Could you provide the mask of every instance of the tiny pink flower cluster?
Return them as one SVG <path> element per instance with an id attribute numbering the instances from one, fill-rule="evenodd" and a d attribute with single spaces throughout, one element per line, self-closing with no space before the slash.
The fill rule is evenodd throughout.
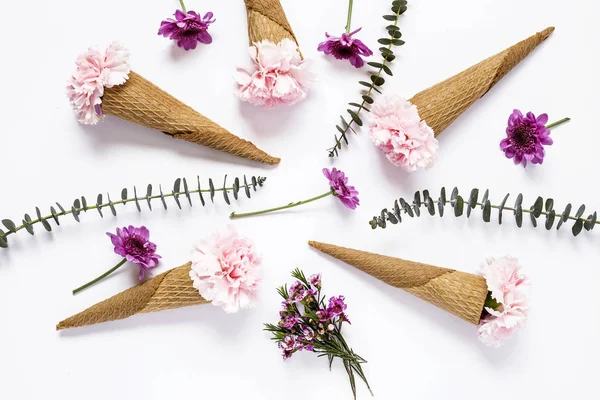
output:
<path id="1" fill-rule="evenodd" d="M 68 81 L 67 90 L 68 97 L 79 122 L 88 125 L 97 124 L 103 117 L 101 106 L 104 89 L 125 83 L 128 78 L 130 70 L 128 50 L 117 42 L 113 42 L 103 52 L 97 48 L 90 48 L 76 59 L 77 70 Z"/>

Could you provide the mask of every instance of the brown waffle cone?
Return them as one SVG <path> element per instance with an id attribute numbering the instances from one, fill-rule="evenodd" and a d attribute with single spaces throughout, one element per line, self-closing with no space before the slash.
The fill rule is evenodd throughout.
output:
<path id="1" fill-rule="evenodd" d="M 252 143 L 236 136 L 167 93 L 138 74 L 132 71 L 126 83 L 106 89 L 102 100 L 102 108 L 104 113 L 154 129 L 159 130 L 175 138 L 202 145 L 245 158 L 269 164 L 278 164 L 280 159 L 272 156 L 259 149 Z"/>
<path id="2" fill-rule="evenodd" d="M 420 298 L 473 324 L 479 323 L 488 291 L 485 279 L 481 276 L 415 262 L 318 242 L 310 241 L 309 245 L 325 253 L 357 268 L 390 285 L 404 290 Z"/>
<path id="3" fill-rule="evenodd" d="M 56 329 L 60 330 L 84 326 L 122 319 L 135 315 L 208 303 L 193 286 L 193 282 L 189 275 L 191 263 L 187 263 L 148 280 L 141 284 L 126 290 L 89 308 L 82 312 L 64 320 L 57 325 Z"/>
<path id="4" fill-rule="evenodd" d="M 246 5 L 247 12 L 249 44 L 251 45 L 262 40 L 267 40 L 274 43 L 278 43 L 285 38 L 293 40 L 298 45 L 296 37 L 289 23 L 279 0 L 244 0 Z"/>
<path id="5" fill-rule="evenodd" d="M 554 31 L 554 27 L 550 27 L 481 62 L 450 78 L 416 94 L 410 101 L 417 106 L 420 116 L 433 130 L 436 137 L 452 123 L 455 119 L 472 105 L 475 101 L 483 96 L 511 70 Z"/>

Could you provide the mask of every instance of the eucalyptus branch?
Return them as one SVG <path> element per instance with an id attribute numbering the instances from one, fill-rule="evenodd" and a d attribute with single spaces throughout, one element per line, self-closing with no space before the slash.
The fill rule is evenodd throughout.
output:
<path id="1" fill-rule="evenodd" d="M 165 210 L 168 208 L 166 198 L 173 198 L 180 209 L 182 208 L 179 197 L 184 196 L 192 207 L 191 194 L 198 194 L 202 207 L 206 204 L 203 193 L 210 193 L 210 200 L 214 203 L 215 192 L 222 192 L 225 203 L 230 204 L 229 192 L 233 194 L 234 199 L 238 200 L 239 192 L 243 189 L 246 197 L 251 198 L 251 189 L 256 190 L 257 186 L 262 187 L 267 178 L 253 176 L 249 183 L 245 175 L 241 184 L 240 179 L 236 178 L 231 186 L 227 187 L 227 174 L 221 188 L 215 186 L 211 178 L 208 182 L 209 189 L 202 189 L 200 185 L 200 178 L 197 176 L 197 189 L 190 190 L 186 178 L 176 178 L 171 193 L 164 194 L 159 184 L 159 194 L 153 194 L 153 187 L 150 183 L 147 187 L 145 196 L 139 197 L 135 185 L 133 189 L 134 197 L 128 197 L 127 187 L 121 190 L 121 200 L 112 201 L 109 193 L 105 202 L 102 193 L 98 194 L 95 205 L 89 204 L 85 197 L 75 199 L 70 209 L 65 209 L 60 203 L 56 203 L 57 210 L 54 206 L 50 206 L 50 214 L 43 217 L 40 209 L 36 207 L 36 219 L 32 219 L 29 214 L 25 214 L 21 225 L 17 226 L 11 219 L 5 219 L 1 221 L 3 226 L 9 231 L 5 232 L 0 228 L 0 248 L 8 248 L 7 237 L 24 229 L 30 234 L 34 235 L 33 225 L 40 223 L 48 231 L 52 231 L 52 226 L 48 221 L 53 219 L 57 226 L 60 225 L 59 217 L 71 214 L 76 221 L 80 222 L 79 214 L 96 209 L 103 219 L 102 209 L 108 207 L 113 215 L 117 216 L 116 205 L 134 202 L 138 211 L 142 211 L 140 201 L 145 201 L 150 211 L 152 209 L 152 200 L 160 199 Z"/>
<path id="2" fill-rule="evenodd" d="M 529 214 L 532 225 L 536 228 L 538 223 L 537 219 L 541 216 L 545 216 L 545 228 L 550 231 L 557 220 L 557 231 L 567 220 L 575 221 L 572 227 L 572 235 L 577 236 L 584 229 L 588 231 L 594 229 L 595 225 L 600 223 L 596 210 L 586 218 L 582 218 L 585 211 L 585 205 L 581 205 L 575 214 L 571 216 L 572 206 L 569 202 L 562 213 L 558 213 L 554 208 L 554 201 L 551 197 L 545 200 L 540 196 L 530 208 L 523 208 L 523 195 L 519 193 L 513 207 L 506 206 L 510 194 L 506 194 L 500 205 L 492 205 L 489 199 L 489 190 L 485 191 L 483 197 L 479 201 L 479 189 L 472 189 L 467 200 L 462 197 L 456 187 L 452 191 L 450 199 L 446 198 L 446 189 L 442 187 L 438 200 L 432 200 L 428 190 L 423 190 L 421 200 L 421 192 L 416 192 L 411 205 L 403 197 L 395 201 L 392 212 L 386 208 L 381 211 L 380 216 L 374 216 L 370 223 L 372 229 L 381 228 L 386 228 L 388 221 L 394 225 L 402 222 L 402 215 L 418 218 L 421 214 L 421 207 L 425 208 L 431 216 L 435 215 L 436 207 L 441 217 L 444 213 L 444 207 L 448 202 L 453 209 L 456 217 L 462 216 L 466 205 L 466 215 L 469 219 L 472 210 L 478 207 L 482 208 L 482 217 L 485 222 L 491 222 L 491 209 L 498 210 L 498 223 L 502 225 L 503 212 L 507 210 L 513 213 L 518 228 L 522 227 L 523 215 Z"/>
<path id="3" fill-rule="evenodd" d="M 340 132 L 340 136 L 334 135 L 335 141 L 335 145 L 328 149 L 329 157 L 335 157 L 339 156 L 339 151 L 342 147 L 343 143 L 349 144 L 347 134 L 349 130 L 357 134 L 352 124 L 362 126 L 363 122 L 359 115 L 362 111 L 371 112 L 367 105 L 373 104 L 372 91 L 382 94 L 380 88 L 385 83 L 385 79 L 381 76 L 384 72 L 390 76 L 394 75 L 388 65 L 396 58 L 392 50 L 392 46 L 402 46 L 405 42 L 401 40 L 402 34 L 398 26 L 399 16 L 403 14 L 407 9 L 407 0 L 393 0 L 391 9 L 393 14 L 383 16 L 384 20 L 394 23 L 386 27 L 388 34 L 388 38 L 381 38 L 377 41 L 384 46 L 379 48 L 383 59 L 381 63 L 373 62 L 367 62 L 369 66 L 376 68 L 376 70 L 369 72 L 371 82 L 361 81 L 358 83 L 367 88 L 362 94 L 362 102 L 358 103 L 352 102 L 348 104 L 356 109 L 346 109 L 350 117 L 350 122 L 346 121 L 345 117 L 340 115 L 341 121 L 341 125 L 336 125 L 336 129 Z"/>

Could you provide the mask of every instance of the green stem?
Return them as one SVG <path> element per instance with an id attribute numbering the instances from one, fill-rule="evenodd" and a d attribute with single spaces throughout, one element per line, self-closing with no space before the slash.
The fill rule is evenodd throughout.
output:
<path id="1" fill-rule="evenodd" d="M 346 29 L 346 34 L 349 34 L 351 29 L 351 24 L 353 5 L 353 0 L 349 0 L 348 11 Z"/>
<path id="2" fill-rule="evenodd" d="M 551 129 L 562 124 L 571 120 L 569 117 L 567 117 L 560 120 L 550 124 L 546 125 L 546 129 Z"/>
<path id="3" fill-rule="evenodd" d="M 182 10 L 185 13 L 187 13 L 187 11 L 184 3 L 183 0 L 179 0 L 180 4 L 181 4 Z"/>
<path id="4" fill-rule="evenodd" d="M 287 205 L 253 212 L 238 214 L 234 212 L 231 213 L 230 216 L 231 219 L 240 218 L 250 216 L 258 215 L 267 213 L 291 208 L 312 202 L 328 196 L 334 193 L 331 189 L 329 191 L 321 195 L 305 200 L 297 202 L 290 203 Z"/>
<path id="5" fill-rule="evenodd" d="M 73 295 L 75 295 L 81 291 L 97 283 L 111 274 L 123 265 L 128 260 L 124 259 L 121 261 L 115 266 L 106 272 L 95 279 L 78 288 L 74 290 L 73 291 Z"/>
<path id="6" fill-rule="evenodd" d="M 68 215 L 73 213 L 74 209 L 78 214 L 84 211 L 86 211 L 105 208 L 110 206 L 110 203 L 104 203 L 88 206 L 85 210 L 83 207 L 70 209 L 63 212 L 57 212 L 54 216 L 58 217 Z M 185 196 L 186 192 L 178 192 L 176 193 L 165 193 L 163 196 L 159 195 L 139 197 L 138 196 L 137 201 L 144 201 L 158 199 L 164 196 L 165 198 L 177 196 Z M 0 234 L 0 238 L 4 238 L 25 228 L 25 224 L 17 226 L 14 231 L 8 231 L 3 234 Z M 28 225 L 33 225 L 39 223 L 43 220 L 49 220 L 53 218 L 52 214 L 33 220 Z M 111 203 L 114 205 L 125 204 L 136 201 L 136 198 L 129 198 L 129 199 L 114 201 Z M 189 194 L 207 193 L 211 192 L 211 189 L 205 189 L 199 190 L 189 190 Z M 226 191 L 234 190 L 236 188 L 231 187 L 227 188 L 215 188 L 214 191 L 216 192 L 225 190 Z M 252 188 L 251 184 L 246 185 L 240 185 L 240 189 L 245 187 Z"/>

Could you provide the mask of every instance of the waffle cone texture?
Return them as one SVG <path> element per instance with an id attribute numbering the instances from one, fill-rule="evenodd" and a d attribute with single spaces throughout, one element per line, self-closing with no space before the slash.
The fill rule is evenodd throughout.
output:
<path id="1" fill-rule="evenodd" d="M 550 27 L 483 61 L 446 80 L 435 85 L 415 95 L 409 102 L 417 106 L 420 117 L 433 129 L 435 136 L 437 136 L 478 99 L 482 97 L 519 63 L 554 31 L 554 27 Z"/>
<path id="2" fill-rule="evenodd" d="M 481 276 L 396 258 L 314 241 L 310 241 L 309 245 L 316 249 L 357 268 L 394 287 L 400 288 L 420 298 L 473 324 L 479 324 L 488 291 L 485 279 Z"/>
<path id="3" fill-rule="evenodd" d="M 128 80 L 124 84 L 105 89 L 102 101 L 102 109 L 105 114 L 110 115 L 154 129 L 159 130 L 175 138 L 198 144 L 248 159 L 268 164 L 278 164 L 280 159 L 272 156 L 259 149 L 252 143 L 236 136 L 206 117 L 191 108 L 131 70 Z"/>
<path id="4" fill-rule="evenodd" d="M 294 41 L 298 45 L 296 37 L 289 23 L 279 0 L 244 0 L 246 5 L 247 13 L 249 43 L 251 47 L 254 43 L 266 40 L 277 43 L 286 38 Z"/>
<path id="5" fill-rule="evenodd" d="M 82 312 L 64 320 L 57 325 L 56 329 L 60 330 L 79 327 L 128 318 L 134 315 L 184 307 L 208 303 L 193 286 L 193 282 L 189 274 L 192 263 L 187 263 L 148 280 L 141 284 L 126 290 L 89 308 Z"/>

